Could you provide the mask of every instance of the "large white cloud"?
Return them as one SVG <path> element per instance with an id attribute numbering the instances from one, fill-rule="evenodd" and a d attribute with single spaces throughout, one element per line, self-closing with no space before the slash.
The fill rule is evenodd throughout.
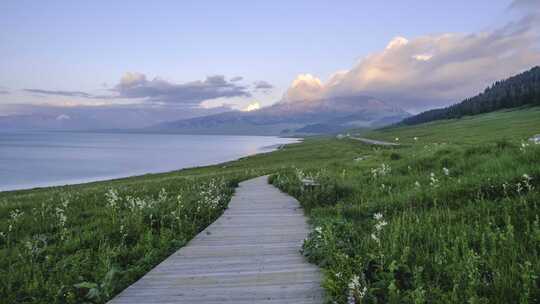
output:
<path id="1" fill-rule="evenodd" d="M 335 73 L 325 84 L 310 74 L 299 75 L 285 93 L 283 100 L 290 102 L 329 98 L 339 96 L 370 95 L 381 98 L 403 108 L 414 111 L 436 106 L 446 105 L 475 94 L 491 83 L 540 64 L 539 34 L 539 17 L 530 15 L 517 22 L 513 22 L 495 30 L 472 34 L 451 33 L 418 37 L 410 39 L 396 37 L 388 43 L 386 48 L 363 59 L 349 70 Z"/>
<path id="2" fill-rule="evenodd" d="M 321 80 L 315 77 L 310 74 L 301 74 L 293 81 L 289 89 L 285 93 L 284 99 L 287 101 L 307 101 L 315 99 L 319 99 L 324 94 L 325 88 Z"/>

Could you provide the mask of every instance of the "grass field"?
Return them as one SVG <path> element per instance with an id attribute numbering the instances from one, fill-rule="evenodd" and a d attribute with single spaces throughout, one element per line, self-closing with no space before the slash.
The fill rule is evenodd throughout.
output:
<path id="1" fill-rule="evenodd" d="M 375 131 L 362 135 L 369 138 L 392 140 L 399 137 L 400 147 L 376 147 L 364 145 L 352 139 L 312 138 L 281 150 L 219 165 L 82 185 L 0 193 L 0 301 L 7 303 L 103 303 L 183 245 L 221 214 L 239 181 L 263 174 L 271 174 L 274 185 L 298 198 L 315 227 L 304 245 L 303 254 L 325 270 L 324 286 L 330 302 L 348 303 L 540 303 L 540 145 L 526 145 L 526 138 L 540 132 L 540 108 L 528 108 L 424 125 Z M 300 181 L 304 176 L 314 178 L 322 185 L 314 190 L 303 191 Z"/>
<path id="2" fill-rule="evenodd" d="M 507 140 L 515 143 L 516 141 L 525 140 L 534 134 L 540 133 L 539 127 L 540 107 L 531 107 L 533 108 L 509 109 L 477 116 L 469 116 L 456 120 L 437 121 L 420 125 L 410 126 L 404 126 L 396 128 L 390 128 L 364 133 L 366 137 L 374 136 L 379 139 L 395 141 L 396 136 L 403 143 L 415 143 L 414 138 L 416 137 L 426 142 L 450 143 L 463 144 L 474 144 L 499 140 Z"/>

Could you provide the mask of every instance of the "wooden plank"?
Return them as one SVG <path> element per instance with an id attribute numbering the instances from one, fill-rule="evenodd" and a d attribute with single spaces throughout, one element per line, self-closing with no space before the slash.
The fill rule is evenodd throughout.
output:
<path id="1" fill-rule="evenodd" d="M 264 303 L 272 304 L 293 303 L 303 304 L 323 302 L 323 292 L 321 286 L 321 274 L 318 268 L 306 262 L 299 251 L 303 240 L 308 235 L 309 227 L 298 202 L 267 183 L 267 177 L 260 177 L 241 183 L 223 215 L 187 244 L 109 302 L 113 304 L 134 303 L 146 304 L 185 303 Z"/>

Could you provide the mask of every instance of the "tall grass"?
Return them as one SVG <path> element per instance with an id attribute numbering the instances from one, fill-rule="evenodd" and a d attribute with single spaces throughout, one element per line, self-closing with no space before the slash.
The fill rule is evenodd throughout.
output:
<path id="1" fill-rule="evenodd" d="M 538 303 L 540 299 L 540 193 L 540 146 L 523 147 L 509 142 L 500 141 L 481 145 L 428 144 L 402 148 L 375 149 L 372 153 L 374 162 L 366 166 L 355 166 L 352 161 L 336 168 L 286 170 L 274 175 L 272 181 L 276 186 L 298 198 L 308 211 L 315 228 L 303 245 L 303 253 L 309 260 L 325 269 L 325 287 L 330 300 L 339 303 Z M 311 190 L 302 190 L 300 177 L 306 175 L 319 181 L 322 187 Z"/>
<path id="2" fill-rule="evenodd" d="M 22 204 L 15 208 L 0 208 L 0 216 L 8 220 L 0 222 L 0 298 L 2 303 L 64 303 L 103 302 L 135 280 L 173 251 L 184 244 L 221 214 L 234 190 L 235 182 L 220 178 L 201 179 L 179 179 L 158 188 L 113 187 L 96 191 L 57 191 L 32 204 Z"/>

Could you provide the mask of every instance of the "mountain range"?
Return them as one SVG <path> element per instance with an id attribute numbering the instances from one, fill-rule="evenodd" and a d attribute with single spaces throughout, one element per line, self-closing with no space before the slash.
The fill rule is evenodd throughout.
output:
<path id="1" fill-rule="evenodd" d="M 63 130 L 82 131 L 93 130 L 123 132 L 148 132 L 192 134 L 277 135 L 305 135 L 334 133 L 353 128 L 372 128 L 396 123 L 411 115 L 401 109 L 391 106 L 380 100 L 369 96 L 354 96 L 308 101 L 281 101 L 267 107 L 247 112 L 224 107 L 206 109 L 198 108 L 183 112 L 181 108 L 112 106 L 61 107 L 26 105 L 3 105 L 2 109 L 8 113 L 20 111 L 23 113 L 0 116 L 0 130 Z"/>
<path id="2" fill-rule="evenodd" d="M 200 117 L 180 120 L 158 124 L 146 129 L 146 131 L 165 132 L 189 134 L 230 134 L 253 135 L 296 135 L 330 133 L 353 128 L 369 128 L 382 126 L 398 122 L 411 115 L 400 108 L 391 106 L 382 101 L 370 96 L 352 96 L 350 97 L 341 97 L 310 101 L 279 102 L 271 106 L 248 112 L 233 111 Z"/>

